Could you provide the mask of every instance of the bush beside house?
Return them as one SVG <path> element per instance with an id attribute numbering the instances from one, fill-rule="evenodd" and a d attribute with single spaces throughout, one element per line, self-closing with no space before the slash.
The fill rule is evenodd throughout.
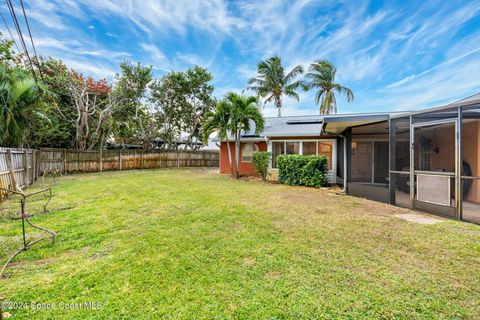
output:
<path id="1" fill-rule="evenodd" d="M 268 169 L 271 157 L 271 152 L 255 152 L 253 153 L 252 162 L 255 170 L 262 178 L 264 181 L 266 178 L 268 173 Z"/>
<path id="2" fill-rule="evenodd" d="M 281 155 L 277 157 L 277 166 L 279 170 L 279 181 L 285 184 L 292 185 L 301 185 L 317 187 L 327 186 L 327 179 L 326 175 L 328 171 L 328 165 L 327 158 L 323 156 L 285 155 Z"/>

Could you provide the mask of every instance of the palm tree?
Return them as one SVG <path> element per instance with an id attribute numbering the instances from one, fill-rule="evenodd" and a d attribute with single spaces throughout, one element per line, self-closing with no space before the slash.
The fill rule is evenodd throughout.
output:
<path id="1" fill-rule="evenodd" d="M 340 94 L 345 94 L 348 102 L 353 101 L 354 97 L 352 90 L 335 82 L 336 69 L 332 63 L 326 60 L 317 60 L 311 64 L 308 72 L 305 77 L 307 79 L 304 84 L 305 89 L 308 90 L 314 88 L 318 89 L 315 96 L 315 102 L 320 105 L 320 114 L 328 115 L 328 114 L 337 112 L 335 91 Z"/>
<path id="2" fill-rule="evenodd" d="M 298 101 L 300 96 L 294 91 L 299 87 L 303 85 L 301 81 L 295 81 L 296 77 L 304 72 L 303 67 L 299 65 L 295 66 L 291 71 L 286 74 L 281 62 L 281 58 L 277 56 L 272 57 L 259 63 L 257 67 L 257 76 L 248 80 L 249 87 L 247 89 L 254 91 L 258 97 L 264 98 L 264 104 L 268 103 L 273 101 L 278 111 L 278 117 L 281 117 L 282 96 L 290 97 Z"/>
<path id="3" fill-rule="evenodd" d="M 213 132 L 217 132 L 219 140 L 225 140 L 227 145 L 229 165 L 231 170 L 231 174 L 233 177 L 234 171 L 232 163 L 232 158 L 229 137 L 229 131 L 231 127 L 232 104 L 225 99 L 223 99 L 217 103 L 215 112 L 210 112 L 206 115 L 206 119 L 202 127 L 203 133 L 202 135 L 204 143 L 207 143 L 209 137 Z"/>
<path id="4" fill-rule="evenodd" d="M 31 77 L 23 71 L 14 69 L 10 70 L 0 65 L 0 144 L 3 146 L 17 147 L 22 145 L 25 141 L 24 133 L 29 124 L 32 120 L 32 116 L 40 119 L 49 121 L 43 112 L 46 107 L 44 99 L 48 92 L 42 84 L 37 82 Z"/>
<path id="5" fill-rule="evenodd" d="M 260 109 L 257 107 L 257 97 L 253 96 L 242 96 L 232 92 L 231 92 L 226 95 L 225 101 L 232 106 L 231 114 L 230 129 L 235 138 L 235 175 L 238 180 L 239 176 L 239 164 L 240 140 L 242 131 L 248 133 L 251 129 L 251 125 L 255 124 L 255 134 L 259 134 L 264 128 L 264 119 Z"/>

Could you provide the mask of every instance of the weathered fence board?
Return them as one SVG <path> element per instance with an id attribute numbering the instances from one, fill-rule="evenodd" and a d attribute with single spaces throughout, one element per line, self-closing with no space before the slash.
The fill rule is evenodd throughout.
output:
<path id="1" fill-rule="evenodd" d="M 76 172 L 92 172 L 118 170 L 145 169 L 180 167 L 219 167 L 219 151 L 192 151 L 188 150 L 170 151 L 117 150 L 106 150 L 102 152 L 96 151 L 83 151 L 64 149 L 40 149 L 39 153 L 40 157 L 39 164 L 39 168 L 40 174 L 46 171 L 58 170 L 65 173 Z"/>
<path id="2" fill-rule="evenodd" d="M 191 150 L 164 151 L 122 150 L 85 151 L 66 149 L 54 149 L 46 148 L 38 150 L 26 149 L 0 148 L 0 188 L 14 189 L 15 183 L 20 187 L 26 187 L 33 183 L 38 177 L 46 172 L 57 171 L 63 173 L 95 172 L 103 171 L 182 167 L 219 167 L 219 152 L 214 150 L 189 151 Z M 7 196 L 6 191 L 0 191 L 0 203 Z"/>
<path id="3" fill-rule="evenodd" d="M 20 187 L 25 187 L 33 183 L 37 179 L 38 175 L 37 164 L 36 160 L 38 151 L 30 149 L 0 148 L 0 187 L 10 189 L 14 189 L 16 184 Z M 0 190 L 0 201 L 1 203 L 7 194 L 5 190 Z M 11 176 L 13 171 L 13 177 Z"/>

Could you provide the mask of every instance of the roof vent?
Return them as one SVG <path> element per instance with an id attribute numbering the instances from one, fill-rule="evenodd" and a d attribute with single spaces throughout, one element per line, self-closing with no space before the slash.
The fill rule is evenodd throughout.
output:
<path id="1" fill-rule="evenodd" d="M 321 120 L 292 120 L 285 122 L 290 125 L 307 124 L 321 124 L 324 122 Z"/>

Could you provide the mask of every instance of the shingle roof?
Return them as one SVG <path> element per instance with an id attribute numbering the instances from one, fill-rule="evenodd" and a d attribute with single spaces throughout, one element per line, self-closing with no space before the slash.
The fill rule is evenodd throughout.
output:
<path id="1" fill-rule="evenodd" d="M 410 111 L 388 112 L 352 113 L 348 114 L 320 115 L 288 116 L 284 117 L 265 117 L 265 123 L 264 130 L 256 135 L 255 132 L 255 126 L 252 122 L 250 131 L 242 133 L 242 139 L 262 139 L 266 137 L 294 137 L 320 136 L 323 130 L 333 134 L 338 134 L 344 130 L 344 127 L 359 124 L 369 123 L 386 120 L 390 117 L 396 117 L 408 115 L 415 113 L 426 112 L 436 109 L 436 108 L 414 112 Z M 480 93 L 479 93 L 450 104 L 453 105 L 476 101 L 480 101 Z M 444 108 L 451 105 L 441 107 Z M 230 138 L 233 140 L 233 136 Z"/>
<path id="2" fill-rule="evenodd" d="M 285 117 L 265 118 L 265 126 L 263 131 L 260 135 L 269 137 L 282 136 L 313 136 L 320 135 L 323 125 L 323 117 L 319 116 L 297 116 L 295 117 Z"/>
<path id="3" fill-rule="evenodd" d="M 265 117 L 265 123 L 264 130 L 257 135 L 255 135 L 255 126 L 252 122 L 250 131 L 242 134 L 242 138 L 265 137 L 286 137 L 293 136 L 298 137 L 317 136 L 321 135 L 325 123 L 333 121 L 342 121 L 342 119 L 349 119 L 349 121 L 353 121 L 357 118 L 362 121 L 369 118 L 377 121 L 377 117 L 383 115 L 387 116 L 391 113 L 386 112 L 382 113 L 355 113 L 347 114 L 325 115 L 312 115 L 298 116 L 276 117 Z"/>

